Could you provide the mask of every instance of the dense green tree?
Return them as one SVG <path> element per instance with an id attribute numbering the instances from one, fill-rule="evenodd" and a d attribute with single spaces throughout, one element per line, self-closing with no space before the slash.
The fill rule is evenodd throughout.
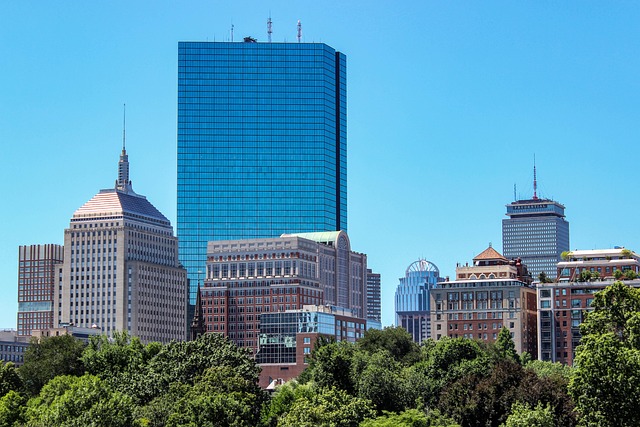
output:
<path id="1" fill-rule="evenodd" d="M 354 397 L 342 390 L 335 388 L 320 388 L 310 397 L 305 396 L 295 400 L 288 413 L 278 423 L 278 427 L 356 427 L 365 419 L 374 418 L 376 414 L 370 402 L 365 399 Z"/>
<path id="2" fill-rule="evenodd" d="M 442 389 L 448 384 L 465 376 L 475 374 L 482 376 L 486 375 L 491 369 L 491 360 L 487 351 L 478 341 L 461 338 L 443 338 L 432 345 L 428 344 L 425 350 L 426 361 L 420 362 L 404 370 L 403 375 L 407 392 L 407 402 L 433 407 L 437 404 Z"/>
<path id="3" fill-rule="evenodd" d="M 366 331 L 364 337 L 357 342 L 356 347 L 369 353 L 374 353 L 382 349 L 388 351 L 390 355 L 397 361 L 410 365 L 420 360 L 420 348 L 412 339 L 411 335 L 402 327 L 387 327 L 381 330 L 373 329 Z"/>
<path id="4" fill-rule="evenodd" d="M 49 381 L 59 375 L 82 375 L 84 372 L 84 368 L 81 358 L 84 347 L 83 343 L 70 335 L 64 335 L 60 336 L 45 337 L 38 340 L 33 339 L 31 345 L 27 347 L 24 357 L 24 364 L 20 367 L 18 371 L 23 383 L 25 390 L 32 395 L 38 394 L 41 388 Z"/>
<path id="5" fill-rule="evenodd" d="M 22 381 L 18 374 L 17 370 L 15 366 L 12 362 L 4 362 L 0 361 L 0 397 L 4 395 L 13 390 L 17 391 L 21 389 L 22 385 Z"/>
<path id="6" fill-rule="evenodd" d="M 506 427 L 553 427 L 558 424 L 554 424 L 554 417 L 549 405 L 545 406 L 539 404 L 534 408 L 532 408 L 519 402 L 515 402 L 512 407 L 511 412 L 503 426 Z"/>
<path id="7" fill-rule="evenodd" d="M 352 367 L 353 358 L 355 351 L 355 346 L 351 343 L 343 341 L 341 342 L 329 343 L 318 348 L 313 351 L 308 369 L 311 373 L 307 376 L 321 387 L 329 388 L 334 387 L 344 390 L 348 393 L 355 394 L 355 387 L 350 374 Z"/>
<path id="8" fill-rule="evenodd" d="M 27 398 L 14 390 L 13 389 L 0 398 L 0 427 L 21 426 L 25 421 L 25 414 Z"/>
<path id="9" fill-rule="evenodd" d="M 193 426 L 210 427 L 249 427 L 258 425 L 260 418 L 260 412 L 267 397 L 254 380 L 245 378 L 232 367 L 228 366 L 221 366 L 208 369 L 203 376 L 196 381 L 176 404 L 173 413 L 169 415 L 166 425 L 168 427 L 189 427 Z"/>
<path id="10" fill-rule="evenodd" d="M 581 345 L 577 348 L 574 363 L 574 373 L 569 384 L 569 391 L 575 400 L 577 409 L 581 415 L 581 424 L 587 426 L 635 426 L 640 418 L 640 375 L 640 291 L 620 282 L 616 282 L 604 290 L 595 294 L 592 305 L 593 311 L 588 314 L 581 326 Z"/>
<path id="11" fill-rule="evenodd" d="M 531 360 L 524 364 L 525 368 L 529 369 L 535 372 L 538 377 L 558 376 L 563 378 L 568 381 L 571 377 L 572 369 L 570 366 L 563 364 L 559 362 L 555 362 L 536 360 Z"/>
<path id="12" fill-rule="evenodd" d="M 176 382 L 191 385 L 211 367 L 228 367 L 233 368 L 236 374 L 248 381 L 257 382 L 260 369 L 254 360 L 250 358 L 248 350 L 238 348 L 233 342 L 219 334 L 208 334 L 200 335 L 197 340 L 184 342 L 172 342 L 162 347 L 158 353 L 145 365 L 143 370 L 135 379 L 135 386 L 130 393 L 138 403 L 145 404 L 168 390 L 171 384 Z"/>
<path id="13" fill-rule="evenodd" d="M 316 386 L 312 383 L 301 384 L 294 380 L 286 383 L 277 388 L 272 397 L 264 408 L 261 421 L 262 425 L 276 427 L 278 420 L 288 412 L 295 401 L 302 398 L 311 399 L 315 391 Z"/>
<path id="14" fill-rule="evenodd" d="M 474 374 L 465 377 L 447 386 L 443 391 L 438 406 L 443 413 L 453 418 L 464 427 L 483 427 L 490 426 L 497 427 L 506 420 L 513 403 L 518 400 L 518 389 L 523 376 L 527 373 L 518 363 L 508 360 L 501 360 L 492 369 L 490 375 L 484 378 Z M 532 372 L 528 374 L 535 376 Z"/>
<path id="15" fill-rule="evenodd" d="M 107 383 L 94 376 L 88 374 L 81 377 L 59 376 L 54 379 L 44 386 L 40 396 L 29 401 L 27 415 L 29 427 L 46 427 L 50 426 L 69 427 L 91 426 L 96 427 L 129 427 L 134 425 L 133 413 L 134 405 L 130 397 L 112 390 Z"/>
<path id="16" fill-rule="evenodd" d="M 405 390 L 405 382 L 401 376 L 402 368 L 401 364 L 392 357 L 386 349 L 381 349 L 372 354 L 361 352 L 356 352 L 352 366 L 352 380 L 355 386 L 357 396 L 372 402 L 374 408 L 380 412 L 384 411 L 397 412 L 403 411 L 406 407 L 407 394 Z"/>
<path id="17" fill-rule="evenodd" d="M 509 329 L 504 326 L 500 331 L 498 335 L 497 339 L 494 344 L 494 348 L 497 354 L 500 358 L 510 360 L 519 363 L 520 359 L 515 348 L 515 344 L 511 336 Z"/>
<path id="18" fill-rule="evenodd" d="M 442 415 L 436 410 L 431 411 L 427 414 L 417 409 L 410 409 L 399 414 L 393 413 L 387 413 L 377 418 L 363 421 L 359 427 L 460 427 L 455 421 Z"/>

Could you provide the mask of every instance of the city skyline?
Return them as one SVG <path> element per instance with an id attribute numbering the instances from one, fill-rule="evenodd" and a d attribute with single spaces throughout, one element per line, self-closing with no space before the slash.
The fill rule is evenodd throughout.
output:
<path id="1" fill-rule="evenodd" d="M 266 42 L 266 20 L 271 10 L 274 42 L 295 41 L 297 19 L 302 21 L 304 41 L 324 41 L 348 56 L 349 234 L 354 246 L 368 255 L 368 267 L 381 274 L 383 325 L 394 323 L 393 292 L 407 265 L 416 258 L 427 258 L 440 267 L 442 276 L 454 276 L 455 264 L 472 258 L 480 247 L 501 247 L 501 220 L 516 183 L 523 199 L 531 196 L 533 153 L 537 159 L 539 196 L 562 201 L 571 223 L 571 249 L 609 248 L 617 245 L 638 249 L 638 232 L 623 226 L 617 202 L 632 210 L 637 204 L 625 189 L 634 176 L 624 160 L 638 156 L 636 117 L 640 111 L 640 88 L 637 83 L 640 5 L 632 4 L 571 3 L 546 7 L 534 4 L 446 4 L 411 2 L 389 7 L 383 2 L 341 4 L 337 2 L 301 6 L 280 2 L 227 5 L 196 1 L 184 8 L 167 4 L 114 2 L 106 5 L 69 2 L 64 5 L 1 4 L 0 54 L 6 60 L 0 90 L 0 139 L 3 143 L 3 229 L 0 238 L 0 279 L 3 292 L 0 327 L 15 327 L 19 245 L 63 243 L 63 230 L 74 210 L 112 179 L 121 139 L 122 103 L 127 103 L 127 151 L 137 162 L 131 178 L 166 216 L 176 225 L 177 41 L 224 41 L 233 22 L 238 40 L 248 34 Z"/>

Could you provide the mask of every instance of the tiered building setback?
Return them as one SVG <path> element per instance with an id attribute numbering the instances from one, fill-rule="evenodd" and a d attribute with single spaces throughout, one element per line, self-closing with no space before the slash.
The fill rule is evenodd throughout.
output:
<path id="1" fill-rule="evenodd" d="M 118 178 L 114 188 L 102 190 L 75 212 L 64 237 L 64 259 L 55 295 L 55 316 L 54 327 L 70 324 L 81 327 L 96 327 L 110 336 L 114 331 L 127 331 L 144 342 L 157 341 L 165 343 L 174 340 L 185 340 L 187 330 L 186 310 L 187 304 L 187 284 L 186 271 L 178 262 L 178 243 L 169 220 L 163 215 L 144 197 L 134 192 L 129 179 L 128 157 L 124 145 L 118 168 Z"/>

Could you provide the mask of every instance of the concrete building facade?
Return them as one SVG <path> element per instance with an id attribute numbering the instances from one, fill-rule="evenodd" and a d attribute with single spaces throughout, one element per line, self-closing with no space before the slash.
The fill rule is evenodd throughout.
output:
<path id="1" fill-rule="evenodd" d="M 64 253 L 62 245 L 51 244 L 19 246 L 18 265 L 18 291 L 17 336 L 28 337 L 33 329 L 44 329 L 53 327 L 54 319 L 54 292 L 57 281 L 57 265 L 63 262 Z"/>
<path id="2" fill-rule="evenodd" d="M 371 269 L 367 269 L 367 277 L 366 281 L 367 291 L 367 312 L 366 319 L 376 320 L 377 322 L 381 322 L 381 275 L 372 271 Z"/>
<path id="3" fill-rule="evenodd" d="M 556 272 L 556 265 L 561 259 L 562 252 L 569 250 L 569 224 L 565 217 L 565 206 L 555 201 L 548 199 L 541 199 L 534 193 L 533 199 L 518 200 L 506 205 L 508 218 L 502 220 L 502 230 L 503 252 L 504 256 L 509 259 L 521 258 L 523 263 L 527 265 L 529 271 L 536 280 L 542 271 L 548 278 L 555 278 Z"/>
<path id="4" fill-rule="evenodd" d="M 503 326 L 508 328 L 514 341 L 518 353 L 527 352 L 537 355 L 537 324 L 536 291 L 531 285 L 531 279 L 524 264 L 519 260 L 509 260 L 490 247 L 473 259 L 473 265 L 459 265 L 456 269 L 456 280 L 440 282 L 431 293 L 432 313 L 431 317 L 433 337 L 438 340 L 444 337 L 460 337 L 476 339 L 486 342 L 494 342 Z"/>
<path id="5" fill-rule="evenodd" d="M 64 261 L 54 297 L 54 326 L 71 325 L 87 328 L 96 327 L 109 336 L 116 331 L 126 331 L 146 342 L 153 341 L 166 342 L 186 339 L 187 278 L 185 269 L 181 267 L 178 258 L 178 243 L 169 220 L 163 215 L 144 197 L 134 192 L 129 179 L 128 157 L 123 146 L 118 167 L 118 178 L 114 188 L 102 190 L 75 212 L 64 235 Z"/>
<path id="6" fill-rule="evenodd" d="M 206 332 L 216 332 L 224 334 L 241 347 L 247 347 L 257 351 L 260 319 L 262 314 L 302 309 L 304 305 L 328 305 L 350 310 L 354 317 L 364 318 L 366 314 L 366 255 L 352 251 L 347 234 L 343 231 L 321 233 L 304 233 L 282 236 L 278 238 L 252 239 L 209 242 L 206 276 L 200 291 L 200 307 L 195 308 L 195 315 L 204 324 Z"/>

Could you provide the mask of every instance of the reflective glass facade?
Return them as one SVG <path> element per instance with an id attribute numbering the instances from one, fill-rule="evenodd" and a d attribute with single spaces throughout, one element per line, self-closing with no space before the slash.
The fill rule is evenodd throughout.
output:
<path id="1" fill-rule="evenodd" d="M 425 260 L 418 260 L 408 267 L 404 278 L 400 278 L 400 282 L 396 290 L 395 297 L 396 325 L 404 327 L 411 335 L 414 341 L 420 343 L 431 336 L 430 331 L 430 291 L 437 286 L 437 283 L 442 280 L 439 275 L 439 271 L 435 264 Z"/>
<path id="2" fill-rule="evenodd" d="M 178 189 L 177 224 L 181 261 L 188 271 L 191 282 L 191 303 L 194 304 L 199 271 L 205 271 L 207 241 L 271 237 L 287 233 L 339 230 L 346 230 L 346 57 L 323 43 L 179 42 L 178 62 Z"/>
<path id="3" fill-rule="evenodd" d="M 534 280 L 538 279 L 539 275 L 543 270 L 548 278 L 556 278 L 556 266 L 560 259 L 561 252 L 569 250 L 569 224 L 565 219 L 564 211 L 565 207 L 557 202 L 545 199 L 532 199 L 530 200 L 520 200 L 507 205 L 506 215 L 510 218 L 502 220 L 503 255 L 508 259 L 521 258 Z"/>

